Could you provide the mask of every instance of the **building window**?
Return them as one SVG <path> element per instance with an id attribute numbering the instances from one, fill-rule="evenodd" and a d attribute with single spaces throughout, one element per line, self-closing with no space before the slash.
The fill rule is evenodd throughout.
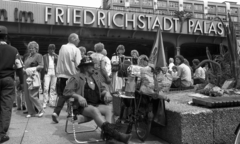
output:
<path id="1" fill-rule="evenodd" d="M 231 20 L 234 22 L 238 22 L 238 17 L 234 16 L 231 16 Z"/>
<path id="2" fill-rule="evenodd" d="M 218 7 L 217 10 L 219 13 L 226 13 L 226 7 Z"/>
<path id="3" fill-rule="evenodd" d="M 207 17 L 207 19 L 212 20 L 216 17 L 216 15 L 208 14 Z"/>
<path id="4" fill-rule="evenodd" d="M 158 1 L 157 3 L 158 7 L 167 7 L 167 2 L 165 1 Z"/>
<path id="5" fill-rule="evenodd" d="M 223 21 L 227 21 L 226 16 L 220 15 L 217 16 L 223 20 Z"/>
<path id="6" fill-rule="evenodd" d="M 168 14 L 167 10 L 159 10 L 155 12 L 157 13 L 155 14 L 164 15 L 168 15 Z"/>
<path id="7" fill-rule="evenodd" d="M 124 11 L 125 10 L 124 7 L 122 7 L 114 6 L 113 9 L 115 10 Z"/>
<path id="8" fill-rule="evenodd" d="M 178 8 L 179 7 L 178 2 L 169 2 L 169 7 L 172 8 Z"/>
<path id="9" fill-rule="evenodd" d="M 139 5 L 140 4 L 139 0 L 130 0 L 130 4 L 132 4 Z"/>
<path id="10" fill-rule="evenodd" d="M 124 3 L 124 0 L 113 0 L 113 3 Z"/>
<path id="11" fill-rule="evenodd" d="M 173 15 L 171 16 L 175 15 L 175 11 L 169 11 L 169 15 Z"/>
<path id="12" fill-rule="evenodd" d="M 153 10 L 151 9 L 142 9 L 142 12 L 147 13 L 153 13 Z"/>
<path id="13" fill-rule="evenodd" d="M 185 10 L 192 10 L 192 4 L 183 3 L 185 4 L 183 5 Z"/>
<path id="14" fill-rule="evenodd" d="M 130 11 L 135 12 L 140 12 L 140 9 L 138 8 L 130 8 Z"/>
<path id="15" fill-rule="evenodd" d="M 208 8 L 208 12 L 209 12 L 212 13 L 210 12 L 215 13 L 216 11 L 216 6 L 209 5 Z"/>
<path id="16" fill-rule="evenodd" d="M 238 8 L 231 8 L 231 14 L 238 14 Z"/>
<path id="17" fill-rule="evenodd" d="M 143 5 L 148 6 L 152 6 L 152 2 L 154 1 L 150 0 L 143 0 L 142 3 Z"/>
<path id="18" fill-rule="evenodd" d="M 194 6 L 194 10 L 197 11 L 203 11 L 203 5 L 195 4 Z"/>
<path id="19" fill-rule="evenodd" d="M 203 14 L 195 13 L 194 12 L 194 17 L 199 19 L 203 19 Z"/>

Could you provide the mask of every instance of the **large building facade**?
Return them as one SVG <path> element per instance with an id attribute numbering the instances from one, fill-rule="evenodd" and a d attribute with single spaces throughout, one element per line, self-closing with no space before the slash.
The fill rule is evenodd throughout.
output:
<path id="1" fill-rule="evenodd" d="M 180 1 L 183 1 L 183 10 L 184 10 L 193 14 L 193 18 L 200 19 L 205 19 L 212 20 L 217 17 L 220 17 L 223 21 L 227 21 L 228 20 L 227 11 L 227 7 L 226 3 L 230 3 L 230 10 L 232 21 L 234 21 L 236 26 L 237 34 L 240 38 L 240 5 L 237 5 L 237 2 L 235 2 L 227 1 L 222 3 L 210 2 L 212 1 L 207 2 L 207 7 L 204 7 L 204 1 L 196 0 L 157 0 L 156 6 L 157 5 L 156 9 L 152 7 L 154 7 L 154 0 L 126 0 L 129 1 L 129 5 L 130 6 L 126 7 L 125 0 L 103 0 L 103 8 L 106 9 L 111 10 L 124 11 L 142 13 L 171 16 L 175 15 L 175 11 L 179 10 L 181 6 Z M 207 12 L 205 13 L 205 9 L 207 9 Z"/>
<path id="2" fill-rule="evenodd" d="M 160 27 L 163 31 L 163 38 L 166 57 L 173 57 L 177 54 L 183 54 L 190 62 L 193 58 L 206 59 L 206 48 L 207 46 L 212 54 L 219 54 L 219 44 L 227 45 L 223 24 L 226 23 L 224 16 L 227 18 L 225 4 L 220 4 L 208 3 L 209 6 L 213 5 L 217 8 L 211 13 L 209 9 L 206 16 L 202 10 L 202 2 L 188 1 L 183 3 L 183 7 L 187 11 L 192 13 L 194 17 L 182 21 L 179 17 L 174 16 L 175 11 L 179 10 L 179 5 L 178 1 L 157 1 L 158 7 L 153 10 L 152 0 L 146 1 L 137 1 L 139 0 L 130 1 L 130 7 L 126 8 L 124 1 L 116 0 L 103 1 L 103 8 L 93 8 L 65 5 L 60 5 L 48 3 L 42 3 L 22 1 L 7 0 L 0 0 L 0 25 L 4 25 L 8 27 L 9 31 L 9 36 L 11 44 L 17 48 L 21 54 L 25 54 L 27 42 L 34 41 L 39 42 L 40 48 L 40 53 L 44 54 L 47 53 L 47 48 L 50 43 L 54 43 L 58 51 L 62 44 L 67 43 L 67 38 L 69 34 L 74 32 L 79 35 L 81 41 L 79 46 L 84 46 L 89 50 L 93 50 L 95 43 L 102 42 L 110 55 L 115 52 L 116 48 L 120 44 L 124 45 L 126 50 L 126 55 L 130 55 L 131 49 L 137 49 L 140 54 L 150 55 L 151 50 L 156 36 L 156 32 Z M 231 11 L 234 21 L 239 20 L 239 7 L 236 5 L 231 4 L 232 9 L 232 5 L 237 9 Z M 215 15 L 223 18 L 223 22 L 213 19 Z M 223 12 L 218 12 L 218 9 Z M 209 17 L 210 13 L 213 15 Z"/>

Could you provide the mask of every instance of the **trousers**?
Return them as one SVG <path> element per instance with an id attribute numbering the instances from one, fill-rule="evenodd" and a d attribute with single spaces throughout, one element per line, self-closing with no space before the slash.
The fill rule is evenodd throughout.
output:
<path id="1" fill-rule="evenodd" d="M 14 81 L 12 77 L 5 77 L 0 79 L 0 137 L 5 136 L 9 128 L 10 124 L 12 110 L 13 102 L 15 98 L 15 90 Z"/>

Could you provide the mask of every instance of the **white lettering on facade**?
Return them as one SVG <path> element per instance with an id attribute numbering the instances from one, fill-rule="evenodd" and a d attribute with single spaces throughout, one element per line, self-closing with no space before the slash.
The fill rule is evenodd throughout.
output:
<path id="1" fill-rule="evenodd" d="M 207 28 L 207 24 L 205 20 L 203 23 L 203 32 L 204 34 L 208 34 Z"/>
<path id="2" fill-rule="evenodd" d="M 197 33 L 195 32 L 200 31 L 201 35 L 203 33 L 201 25 L 198 19 L 197 22 L 195 26 L 194 33 Z"/>
<path id="3" fill-rule="evenodd" d="M 95 19 L 95 14 L 90 10 L 84 10 L 84 24 L 86 25 L 90 25 L 94 23 Z M 88 13 L 92 15 L 92 20 L 89 22 L 87 22 L 87 15 Z"/>
<path id="4" fill-rule="evenodd" d="M 123 27 L 124 25 L 123 24 L 121 25 L 117 24 L 116 21 L 116 17 L 119 15 L 121 15 L 123 18 L 124 14 L 122 13 L 117 13 L 113 15 L 113 22 L 115 26 L 119 27 Z"/>
<path id="5" fill-rule="evenodd" d="M 73 24 L 81 24 L 81 10 L 78 9 L 74 9 L 73 12 Z"/>
<path id="6" fill-rule="evenodd" d="M 193 20 L 188 20 L 188 33 L 192 33 L 192 30 L 194 26 L 194 24 Z"/>
<path id="7" fill-rule="evenodd" d="M 71 23 L 70 22 L 70 9 L 68 7 L 67 12 L 67 24 Z"/>
<path id="8" fill-rule="evenodd" d="M 152 29 L 152 30 L 155 29 L 156 26 L 162 30 L 162 26 L 160 21 L 157 15 L 156 17 L 153 24 Z"/>
<path id="9" fill-rule="evenodd" d="M 128 19 L 128 14 L 126 12 L 125 17 L 125 28 L 129 27 L 128 26 L 128 22 L 132 22 L 133 24 L 133 29 L 135 29 L 136 23 L 134 22 L 136 22 L 134 13 L 132 16 L 132 19 Z"/>
<path id="10" fill-rule="evenodd" d="M 165 28 L 162 30 L 170 31 L 173 27 L 173 22 L 171 18 L 165 17 L 163 19 L 163 26 L 164 24 L 163 28 Z M 167 25 L 168 21 L 170 26 L 167 28 Z"/>
<path id="11" fill-rule="evenodd" d="M 222 23 L 218 23 L 217 26 L 220 31 L 218 31 L 218 35 L 223 35 L 224 30 L 223 27 Z"/>
<path id="12" fill-rule="evenodd" d="M 144 14 L 143 16 L 142 14 L 138 16 L 138 21 L 143 25 L 138 25 L 138 28 L 143 29 L 147 26 L 146 25 L 142 18 L 144 18 Z"/>
<path id="13" fill-rule="evenodd" d="M 51 16 L 52 15 L 51 10 L 53 8 L 49 7 L 46 7 L 45 10 L 45 21 L 47 24 L 48 20 L 48 16 Z"/>
<path id="14" fill-rule="evenodd" d="M 217 34 L 216 28 L 215 27 L 212 21 L 210 25 L 209 32 L 207 33 L 211 34 L 211 32 L 214 32 L 214 34 Z"/>
<path id="15" fill-rule="evenodd" d="M 148 15 L 144 16 L 147 18 L 147 24 L 148 30 L 151 30 L 151 24 L 150 26 L 152 16 Z"/>
<path id="16" fill-rule="evenodd" d="M 179 18 L 172 18 L 174 22 L 174 31 L 177 32 L 178 30 L 178 24 Z"/>
<path id="17" fill-rule="evenodd" d="M 64 12 L 63 8 L 61 8 L 57 7 L 56 10 L 56 15 L 55 19 L 56 17 L 55 21 L 57 24 L 59 19 L 61 23 L 64 23 L 63 18 Z"/>
<path id="18" fill-rule="evenodd" d="M 108 27 L 111 27 L 111 14 L 112 13 L 108 12 Z"/>
<path id="19" fill-rule="evenodd" d="M 106 16 L 105 13 L 101 12 L 103 11 L 98 11 L 97 24 L 99 27 L 102 23 L 103 26 L 105 26 L 105 22 L 104 21 Z"/>

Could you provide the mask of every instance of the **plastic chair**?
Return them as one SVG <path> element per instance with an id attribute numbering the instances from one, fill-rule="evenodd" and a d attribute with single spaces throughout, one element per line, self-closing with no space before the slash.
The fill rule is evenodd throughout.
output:
<path id="1" fill-rule="evenodd" d="M 97 130 L 98 128 L 98 126 L 95 126 L 97 127 L 91 129 L 85 130 L 76 131 L 75 128 L 75 123 L 77 120 L 78 124 L 83 124 L 91 121 L 94 120 L 88 117 L 86 117 L 82 115 L 74 115 L 73 109 L 73 105 L 74 99 L 72 98 L 68 100 L 67 105 L 67 109 L 68 115 L 66 121 L 65 128 L 65 132 L 68 134 L 74 134 L 74 138 L 77 144 L 78 143 L 82 144 L 87 143 L 97 143 L 102 141 L 104 140 L 97 140 L 99 139 L 87 141 L 81 141 L 77 140 L 76 135 L 76 133 L 80 133 L 93 132 Z M 73 131 L 71 132 L 68 131 L 68 123 L 69 121 L 72 122 L 73 126 Z"/>

